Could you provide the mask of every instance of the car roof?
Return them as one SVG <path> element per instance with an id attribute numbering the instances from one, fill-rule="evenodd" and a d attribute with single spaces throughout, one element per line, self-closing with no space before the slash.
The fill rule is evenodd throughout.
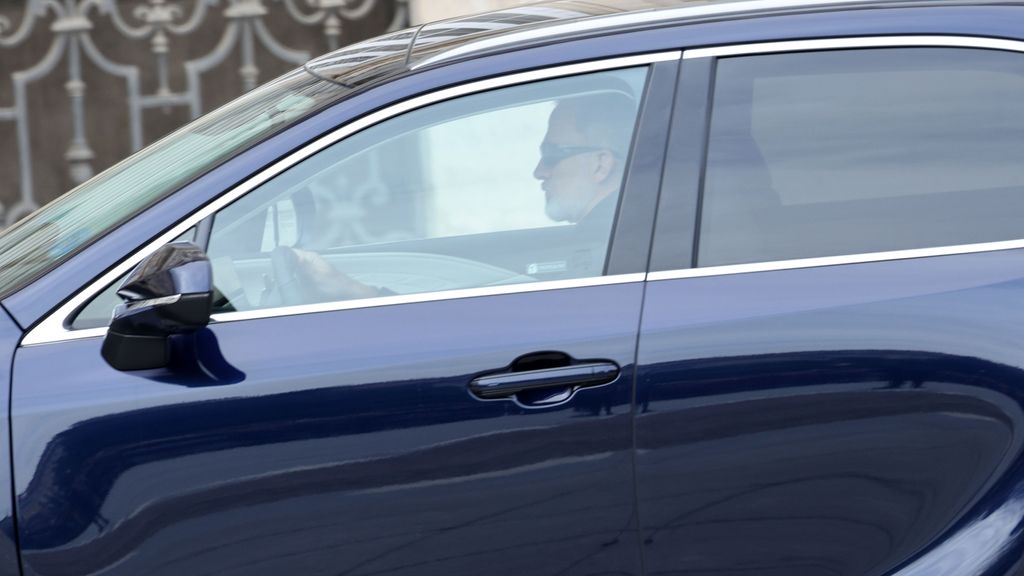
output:
<path id="1" fill-rule="evenodd" d="M 355 88 L 408 71 L 455 60 L 566 39 L 632 29 L 765 15 L 843 10 L 849 8 L 965 5 L 980 4 L 1016 4 L 1020 2 L 971 0 L 599 0 L 549 0 L 506 9 L 443 20 L 397 31 L 348 46 L 309 61 L 304 67 L 311 73 L 349 88 Z"/>

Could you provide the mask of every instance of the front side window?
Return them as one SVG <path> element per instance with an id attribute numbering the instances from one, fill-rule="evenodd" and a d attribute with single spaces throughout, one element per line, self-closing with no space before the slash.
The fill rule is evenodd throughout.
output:
<path id="1" fill-rule="evenodd" d="M 390 119 L 334 144 L 252 191 L 216 214 L 208 250 L 220 298 L 217 311 L 223 312 L 602 275 L 647 70 L 635 68 L 556 79 L 489 91 L 435 104 Z"/>
<path id="2" fill-rule="evenodd" d="M 1024 238 L 1024 56 L 1016 53 L 976 49 L 928 48 L 874 48 L 720 58 L 715 84 L 697 265 L 708 266 L 946 246 Z"/>

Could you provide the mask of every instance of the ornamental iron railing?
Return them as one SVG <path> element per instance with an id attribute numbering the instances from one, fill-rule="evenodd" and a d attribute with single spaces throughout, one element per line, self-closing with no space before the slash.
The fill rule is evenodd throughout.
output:
<path id="1" fill-rule="evenodd" d="M 319 54 L 408 24 L 407 0 L 0 0 L 0 226 L 7 226 L 111 164 L 193 118 Z"/>

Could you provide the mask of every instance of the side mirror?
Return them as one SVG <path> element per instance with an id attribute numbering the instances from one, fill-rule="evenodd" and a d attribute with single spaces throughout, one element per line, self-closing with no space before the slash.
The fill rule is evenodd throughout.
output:
<path id="1" fill-rule="evenodd" d="M 116 308 L 101 350 L 102 356 L 113 367 L 119 370 L 139 370 L 165 367 L 170 361 L 168 338 L 173 335 L 190 333 L 201 329 L 209 323 L 213 300 L 212 269 L 208 258 L 200 246 L 187 242 L 177 242 L 163 246 L 139 264 L 123 282 L 117 293 L 126 302 Z"/>

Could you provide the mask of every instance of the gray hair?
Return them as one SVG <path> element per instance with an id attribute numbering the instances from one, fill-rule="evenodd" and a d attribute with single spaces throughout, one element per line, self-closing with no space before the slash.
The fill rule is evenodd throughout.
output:
<path id="1" fill-rule="evenodd" d="M 624 160 L 629 150 L 636 121 L 637 104 L 634 98 L 621 92 L 602 92 L 594 94 L 575 96 L 558 101 L 557 107 L 571 111 L 577 129 L 594 145 L 611 150 L 620 160 Z"/>

